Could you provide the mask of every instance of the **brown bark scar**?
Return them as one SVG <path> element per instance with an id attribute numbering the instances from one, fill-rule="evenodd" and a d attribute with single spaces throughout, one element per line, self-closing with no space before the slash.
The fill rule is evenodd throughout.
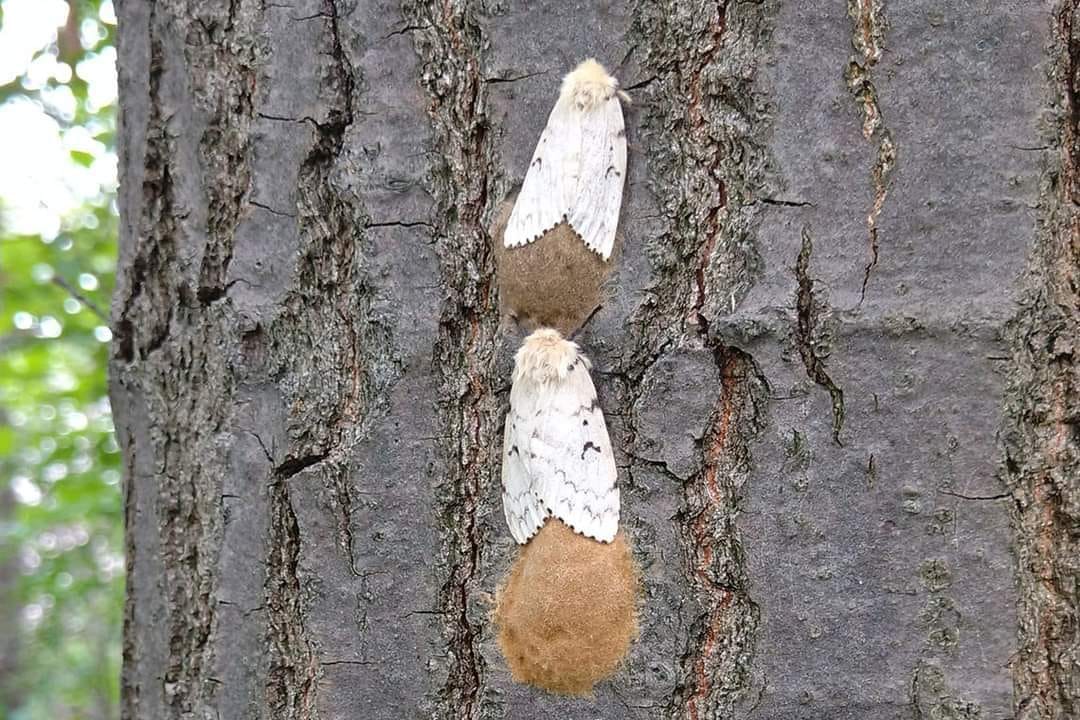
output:
<path id="1" fill-rule="evenodd" d="M 885 0 L 848 0 L 848 13 L 853 23 L 852 45 L 862 58 L 852 58 L 847 64 L 844 75 L 851 93 L 861 108 L 863 138 L 870 141 L 876 136 L 874 163 L 871 168 L 872 204 L 866 219 L 869 259 L 864 268 L 859 304 L 863 302 L 871 275 L 879 260 L 879 235 L 878 220 L 888 194 L 888 179 L 897 159 L 897 148 L 891 133 L 885 124 L 873 78 L 873 69 L 881 58 L 886 24 L 884 16 Z"/>

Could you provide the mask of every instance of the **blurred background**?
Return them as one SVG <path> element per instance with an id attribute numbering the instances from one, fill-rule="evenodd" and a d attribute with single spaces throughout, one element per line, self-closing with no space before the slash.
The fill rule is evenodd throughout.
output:
<path id="1" fill-rule="evenodd" d="M 123 561 L 120 463 L 106 391 L 106 366 L 111 336 L 107 320 L 116 253 L 116 131 L 115 14 L 110 0 L 0 0 L 0 719 L 118 718 L 120 643 L 123 609 Z"/>

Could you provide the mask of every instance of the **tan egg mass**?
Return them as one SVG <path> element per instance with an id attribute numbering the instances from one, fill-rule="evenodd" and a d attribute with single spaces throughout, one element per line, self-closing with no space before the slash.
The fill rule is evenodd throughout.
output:
<path id="1" fill-rule="evenodd" d="M 624 535 L 621 531 L 612 543 L 601 543 L 578 534 L 557 519 L 551 519 L 521 550 L 498 597 L 495 613 L 499 646 L 515 680 L 561 694 L 581 695 L 590 693 L 596 683 L 612 674 L 622 661 L 637 632 L 637 604 L 639 573 Z"/>
<path id="2" fill-rule="evenodd" d="M 505 248 L 504 233 L 515 200 L 512 196 L 500 208 L 492 231 L 502 316 L 515 318 L 525 330 L 530 331 L 538 327 L 553 327 L 566 336 L 576 332 L 601 303 L 604 283 L 612 267 L 612 261 L 606 262 L 595 252 L 589 249 L 578 235 L 564 222 L 546 232 L 537 240 L 518 248 Z M 622 237 L 616 236 L 615 246 L 617 252 Z"/>

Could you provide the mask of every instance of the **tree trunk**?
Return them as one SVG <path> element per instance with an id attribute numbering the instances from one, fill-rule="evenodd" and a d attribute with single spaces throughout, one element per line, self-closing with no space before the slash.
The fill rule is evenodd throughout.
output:
<path id="1" fill-rule="evenodd" d="M 21 626 L 23 619 L 23 607 L 17 592 L 17 584 L 20 568 L 18 555 L 9 549 L 14 543 L 8 542 L 0 554 L 0 708 L 17 708 L 21 706 L 24 693 L 19 681 Z M 10 485 L 0 488 L 0 527 L 12 523 L 16 508 L 14 493 Z M 10 464 L 0 461 L 0 467 L 9 470 Z"/>
<path id="2" fill-rule="evenodd" d="M 1061 719 L 1080 716 L 1080 480 L 1077 348 L 1080 325 L 1080 146 L 1076 89 L 1080 40 L 1071 2 L 681 2 L 585 3 L 124 0 L 120 12 L 122 238 L 114 320 L 112 399 L 125 460 L 128 582 L 123 689 L 125 718 L 983 718 Z M 606 302 L 578 339 L 589 357 L 620 462 L 624 525 L 643 569 L 639 636 L 624 667 L 590 699 L 556 697 L 513 683 L 493 638 L 492 599 L 517 550 L 501 516 L 498 460 L 515 337 L 499 320 L 489 225 L 505 195 L 521 179 L 564 72 L 587 55 L 604 61 L 629 92 L 630 176 L 622 214 L 625 241 Z"/>

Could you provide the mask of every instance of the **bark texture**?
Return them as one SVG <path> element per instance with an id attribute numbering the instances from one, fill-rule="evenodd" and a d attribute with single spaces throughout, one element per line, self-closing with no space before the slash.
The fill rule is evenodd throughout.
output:
<path id="1" fill-rule="evenodd" d="M 1079 31 L 1072 2 L 945 3 L 915 0 L 574 3 L 443 0 L 122 0 L 120 22 L 122 233 L 111 380 L 115 416 L 126 463 L 128 593 L 123 686 L 125 718 L 858 718 L 1068 719 L 1080 713 L 1080 376 L 1076 367 L 1080 327 Z M 495 642 L 491 600 L 516 551 L 501 515 L 497 466 L 516 334 L 501 323 L 490 229 L 501 202 L 521 178 L 564 73 L 586 55 L 602 60 L 635 99 L 627 114 L 630 156 L 620 252 L 604 303 L 578 339 L 587 352 L 620 462 L 624 527 L 644 574 L 639 636 L 623 668 L 590 699 L 557 698 L 513 683 Z"/>

